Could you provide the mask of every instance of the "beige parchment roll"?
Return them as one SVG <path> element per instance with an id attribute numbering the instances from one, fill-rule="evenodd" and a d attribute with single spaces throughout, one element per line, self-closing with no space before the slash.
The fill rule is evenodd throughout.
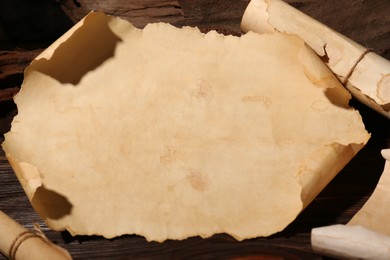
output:
<path id="1" fill-rule="evenodd" d="M 59 260 L 72 259 L 69 253 L 64 249 L 52 243 L 48 240 L 37 235 L 32 232 L 28 231 L 4 213 L 5 212 L 0 211 L 0 252 L 5 256 L 11 259 L 23 260 L 24 259 L 57 259 Z"/>

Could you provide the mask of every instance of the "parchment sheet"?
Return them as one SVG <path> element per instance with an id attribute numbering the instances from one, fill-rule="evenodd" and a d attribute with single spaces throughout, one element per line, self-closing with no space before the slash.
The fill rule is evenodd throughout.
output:
<path id="1" fill-rule="evenodd" d="M 278 33 L 263 35 L 248 33 L 240 38 L 220 35 L 215 32 L 204 34 L 193 28 L 178 29 L 166 24 L 150 24 L 141 31 L 125 21 L 98 13 L 91 13 L 32 62 L 26 71 L 22 89 L 15 99 L 19 111 L 2 146 L 14 170 L 33 206 L 53 230 L 68 229 L 72 234 L 91 235 L 102 235 L 109 238 L 125 234 L 139 234 L 150 240 L 182 239 L 192 236 L 208 237 L 216 233 L 228 233 L 238 240 L 272 234 L 285 228 L 367 142 L 369 135 L 365 130 L 359 113 L 348 106 L 349 94 L 315 54 L 299 37 Z"/>

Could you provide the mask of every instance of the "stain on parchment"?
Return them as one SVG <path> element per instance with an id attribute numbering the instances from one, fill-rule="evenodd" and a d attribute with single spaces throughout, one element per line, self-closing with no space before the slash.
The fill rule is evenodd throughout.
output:
<path id="1" fill-rule="evenodd" d="M 192 188 L 198 191 L 204 191 L 208 188 L 209 184 L 209 181 L 207 177 L 199 171 L 197 170 L 191 169 L 189 173 L 186 177 L 187 182 L 188 181 Z"/>
<path id="2" fill-rule="evenodd" d="M 177 153 L 175 149 L 172 147 L 167 147 L 166 146 L 165 151 L 160 157 L 160 160 L 161 164 L 166 165 L 167 165 L 172 162 L 176 160 Z"/>
<path id="3" fill-rule="evenodd" d="M 253 102 L 257 102 L 262 103 L 265 107 L 269 108 L 270 107 L 272 103 L 271 99 L 266 96 L 260 95 L 256 95 L 254 96 L 246 96 L 242 97 L 241 101 L 244 102 L 248 102 L 252 103 Z"/>
<path id="4" fill-rule="evenodd" d="M 314 101 L 311 105 L 311 108 L 316 111 L 322 112 L 327 110 L 331 104 L 321 100 L 316 100 L 318 101 Z"/>
<path id="5" fill-rule="evenodd" d="M 200 100 L 204 100 L 208 101 L 212 99 L 214 96 L 214 94 L 211 86 L 204 80 L 200 78 L 196 82 L 196 87 L 194 91 L 193 89 L 192 95 L 198 99 Z"/>
<path id="6" fill-rule="evenodd" d="M 169 192 L 173 192 L 174 191 L 176 186 L 174 185 L 168 185 L 167 188 L 168 193 Z"/>

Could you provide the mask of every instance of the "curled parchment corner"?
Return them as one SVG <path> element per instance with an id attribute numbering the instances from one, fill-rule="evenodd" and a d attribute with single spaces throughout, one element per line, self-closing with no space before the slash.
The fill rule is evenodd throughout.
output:
<path id="1" fill-rule="evenodd" d="M 354 216 L 347 225 L 336 225 L 316 228 L 312 229 L 311 240 L 313 250 L 321 254 L 333 257 L 347 259 L 360 259 L 385 260 L 390 259 L 390 226 L 389 222 L 390 210 L 387 206 L 390 202 L 390 194 L 389 190 L 390 184 L 390 149 L 385 149 L 381 152 L 386 161 L 384 170 L 375 190 L 372 195 L 361 209 Z"/>
<path id="2" fill-rule="evenodd" d="M 48 75 L 63 84 L 68 84 L 77 85 L 85 74 L 97 68 L 107 60 L 114 56 L 116 47 L 122 40 L 110 27 L 110 23 L 115 23 L 116 20 L 108 16 L 101 12 L 92 12 L 78 23 L 36 58 L 34 60 L 30 66 L 35 71 Z M 77 56 L 77 62 L 69 56 L 70 52 L 72 56 Z M 29 74 L 30 68 L 26 68 L 26 76 Z"/>
<path id="3" fill-rule="evenodd" d="M 303 208 L 305 208 L 326 186 L 349 161 L 347 158 L 352 158 L 361 148 L 361 144 L 353 144 L 345 145 L 338 143 L 333 143 L 325 145 L 310 155 L 299 168 L 296 177 L 299 181 L 302 187 L 301 198 L 303 203 Z M 344 155 L 348 154 L 348 156 Z"/>
<path id="4" fill-rule="evenodd" d="M 350 92 L 359 100 L 390 119 L 390 62 L 387 60 L 344 36 L 303 13 L 281 0 L 251 0 L 243 16 L 242 20 L 241 27 L 244 32 L 252 31 L 260 33 L 269 33 L 275 31 L 299 35 L 321 58 L 324 62 L 339 79 Z"/>
<path id="5" fill-rule="evenodd" d="M 273 234 L 284 229 L 365 144 L 369 138 L 358 112 L 347 105 L 350 97 L 338 81 L 299 37 L 277 32 L 265 35 L 249 33 L 240 38 L 220 35 L 214 32 L 203 34 L 192 28 L 179 29 L 166 24 L 151 24 L 140 30 L 123 20 L 98 13 L 91 13 L 32 63 L 27 70 L 21 91 L 15 98 L 19 113 L 13 121 L 11 131 L 6 134 L 3 146 L 19 178 L 34 206 L 47 222 L 49 227 L 57 230 L 66 229 L 74 235 L 100 235 L 109 238 L 126 234 L 142 235 L 149 241 L 163 241 L 167 239 L 184 239 L 191 236 L 209 237 L 217 233 L 227 233 L 239 240 Z M 89 42 L 102 41 L 106 34 L 108 51 L 92 47 L 94 55 L 90 55 Z M 50 205 L 59 201 L 65 210 L 56 213 L 41 205 Z M 79 61 L 84 51 L 91 60 Z"/>

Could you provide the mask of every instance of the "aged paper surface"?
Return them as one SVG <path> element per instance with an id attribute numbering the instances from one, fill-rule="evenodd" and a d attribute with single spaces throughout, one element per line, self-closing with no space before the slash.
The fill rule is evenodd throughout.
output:
<path id="1" fill-rule="evenodd" d="M 339 33 L 303 13 L 281 0 L 251 0 L 243 16 L 241 27 L 245 32 L 250 31 L 261 33 L 267 33 L 276 31 L 298 35 L 319 55 L 330 69 L 354 96 L 367 105 L 389 118 L 390 118 L 390 61 L 387 60 Z"/>
<path id="2" fill-rule="evenodd" d="M 278 33 L 263 35 L 248 33 L 240 38 L 220 35 L 215 32 L 204 34 L 193 28 L 178 29 L 166 24 L 151 24 L 141 31 L 122 19 L 107 17 L 101 13 L 91 13 L 32 62 L 25 74 L 25 80 L 20 93 L 15 98 L 19 111 L 3 144 L 7 156 L 35 210 L 42 216 L 50 227 L 56 230 L 68 229 L 72 234 L 92 235 L 97 234 L 109 238 L 125 234 L 136 234 L 144 236 L 149 240 L 182 239 L 192 236 L 208 237 L 216 233 L 227 233 L 238 239 L 269 235 L 284 229 L 363 146 L 369 138 L 358 112 L 348 106 L 349 94 L 315 54 L 299 37 Z"/>

